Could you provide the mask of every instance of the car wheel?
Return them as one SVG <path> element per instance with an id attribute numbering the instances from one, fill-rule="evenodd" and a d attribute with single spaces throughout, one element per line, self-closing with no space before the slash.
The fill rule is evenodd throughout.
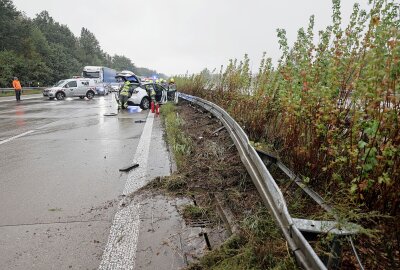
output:
<path id="1" fill-rule="evenodd" d="M 94 92 L 92 91 L 88 91 L 86 95 L 86 96 L 89 100 L 93 98 L 94 96 Z"/>
<path id="2" fill-rule="evenodd" d="M 150 105 L 150 100 L 148 98 L 144 97 L 141 102 L 140 104 L 140 108 L 143 110 L 145 110 L 149 109 Z"/>
<path id="3" fill-rule="evenodd" d="M 56 93 L 56 99 L 59 100 L 63 100 L 65 98 L 65 94 L 63 92 L 60 92 Z"/>
<path id="4" fill-rule="evenodd" d="M 80 99 L 84 99 L 84 96 L 79 96 Z"/>

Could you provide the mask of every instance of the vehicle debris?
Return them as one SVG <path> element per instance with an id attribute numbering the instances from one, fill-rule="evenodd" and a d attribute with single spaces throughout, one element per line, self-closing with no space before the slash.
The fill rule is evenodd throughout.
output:
<path id="1" fill-rule="evenodd" d="M 119 171 L 126 172 L 138 167 L 140 165 L 136 163 L 137 164 L 132 164 L 127 166 L 120 169 L 119 170 Z"/>

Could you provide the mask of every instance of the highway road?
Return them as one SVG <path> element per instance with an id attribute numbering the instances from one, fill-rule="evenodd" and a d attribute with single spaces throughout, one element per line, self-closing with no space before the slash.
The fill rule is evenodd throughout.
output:
<path id="1" fill-rule="evenodd" d="M 105 97 L 96 97 L 92 100 L 71 98 L 62 101 L 50 100 L 40 97 L 22 100 L 19 104 L 11 98 L 0 98 L 0 269 L 97 269 L 101 263 L 103 254 L 107 244 L 114 217 L 124 193 L 134 191 L 155 176 L 169 174 L 170 165 L 165 148 L 158 154 L 152 155 L 152 149 L 136 153 L 145 125 L 158 144 L 162 145 L 162 132 L 159 118 L 134 106 L 116 116 L 104 116 L 105 113 L 118 111 L 115 101 L 111 95 Z M 120 168 L 134 161 L 135 154 L 146 153 L 152 160 L 144 167 L 139 167 L 145 176 L 139 187 L 127 187 L 127 174 L 119 172 Z"/>

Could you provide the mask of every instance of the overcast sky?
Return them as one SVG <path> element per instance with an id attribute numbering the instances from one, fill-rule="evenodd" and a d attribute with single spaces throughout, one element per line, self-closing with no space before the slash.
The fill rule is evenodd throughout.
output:
<path id="1" fill-rule="evenodd" d="M 295 40 L 298 28 L 307 26 L 310 15 L 315 14 L 315 30 L 321 30 L 331 22 L 332 0 L 250 0 L 246 1 L 232 0 L 113 0 L 14 0 L 14 4 L 29 17 L 33 17 L 42 10 L 47 10 L 55 20 L 68 26 L 76 36 L 79 36 L 81 27 L 87 28 L 96 35 L 103 50 L 112 55 L 116 54 L 128 56 L 136 65 L 151 68 L 170 75 L 199 72 L 206 67 L 212 70 L 226 64 L 230 58 L 242 58 L 245 53 L 249 54 L 253 70 L 257 70 L 261 56 L 264 51 L 275 61 L 280 57 L 276 34 L 277 27 L 286 29 L 290 44 Z M 367 7 L 367 0 L 342 0 L 342 13 L 344 21 L 347 22 L 355 2 L 360 3 L 361 7 Z"/>

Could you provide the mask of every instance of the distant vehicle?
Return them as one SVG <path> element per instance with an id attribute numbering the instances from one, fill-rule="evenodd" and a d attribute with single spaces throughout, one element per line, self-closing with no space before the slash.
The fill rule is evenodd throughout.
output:
<path id="1" fill-rule="evenodd" d="M 96 82 L 92 79 L 68 79 L 60 81 L 57 85 L 50 88 L 45 89 L 47 96 L 51 99 L 63 100 L 67 97 L 79 97 L 83 100 L 86 96 L 88 99 L 92 99 L 95 95 L 96 87 Z"/>
<path id="2" fill-rule="evenodd" d="M 82 77 L 84 78 L 88 78 L 93 79 L 96 83 L 96 93 L 99 95 L 106 95 L 119 85 L 115 77 L 117 73 L 116 70 L 107 67 L 99 66 L 86 66 L 83 68 Z"/>

